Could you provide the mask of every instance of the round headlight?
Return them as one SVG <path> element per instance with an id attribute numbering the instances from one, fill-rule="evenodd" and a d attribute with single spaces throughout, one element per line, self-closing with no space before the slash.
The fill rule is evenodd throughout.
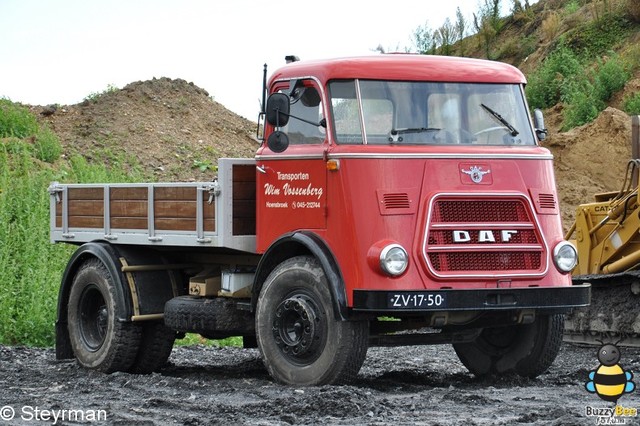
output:
<path id="1" fill-rule="evenodd" d="M 574 246 L 570 243 L 566 241 L 562 241 L 555 246 L 553 254 L 554 261 L 558 269 L 562 272 L 567 273 L 573 270 L 577 263 L 578 259 L 577 252 Z"/>
<path id="2" fill-rule="evenodd" d="M 380 254 L 380 268 L 386 273 L 392 276 L 398 276 L 404 273 L 408 266 L 409 261 L 407 252 L 403 247 L 398 244 L 390 244 L 383 248 Z"/>

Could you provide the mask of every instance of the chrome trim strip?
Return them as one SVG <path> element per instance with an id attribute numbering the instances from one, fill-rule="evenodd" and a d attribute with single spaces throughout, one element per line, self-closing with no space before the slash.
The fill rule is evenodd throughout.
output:
<path id="1" fill-rule="evenodd" d="M 437 159 L 510 159 L 533 160 L 553 160 L 553 155 L 516 154 L 484 154 L 462 153 L 400 153 L 396 154 L 384 153 L 330 153 L 327 158 L 334 159 L 348 158 L 351 159 Z"/>
<path id="2" fill-rule="evenodd" d="M 543 246 L 538 244 L 533 245 L 514 245 L 490 243 L 483 244 L 471 244 L 465 245 L 461 244 L 441 245 L 436 245 L 430 246 L 427 250 L 427 252 L 434 251 L 445 251 L 462 253 L 467 252 L 476 252 L 480 251 L 487 252 L 491 252 L 503 250 L 509 250 L 510 252 L 521 251 L 531 251 L 540 252 L 543 250 Z"/>
<path id="3" fill-rule="evenodd" d="M 514 223 L 506 222 L 502 223 L 498 222 L 486 222 L 482 223 L 472 222 L 457 222 L 453 223 L 438 223 L 432 225 L 431 229 L 442 230 L 457 230 L 461 228 L 465 230 L 476 230 L 493 229 L 497 228 L 505 230 L 512 229 L 524 230 L 535 229 L 534 225 L 531 223 Z"/>
<path id="4" fill-rule="evenodd" d="M 256 161 L 277 160 L 308 160 L 323 159 L 325 158 L 323 154 L 289 154 L 291 155 L 283 154 L 274 154 L 270 155 L 256 155 L 255 157 Z"/>
<path id="5" fill-rule="evenodd" d="M 503 159 L 526 160 L 553 160 L 553 155 L 510 154 L 474 154 L 464 153 L 456 154 L 434 153 L 429 154 L 425 153 L 402 153 L 396 154 L 382 153 L 378 154 L 372 153 L 343 153 L 335 154 L 327 154 L 327 159 Z M 321 154 L 273 154 L 269 155 L 255 155 L 256 161 L 265 160 L 289 160 L 312 159 L 322 159 L 325 157 Z"/>

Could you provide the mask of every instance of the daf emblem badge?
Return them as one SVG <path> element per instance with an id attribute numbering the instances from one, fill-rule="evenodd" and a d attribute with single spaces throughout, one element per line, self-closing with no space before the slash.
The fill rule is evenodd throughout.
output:
<path id="1" fill-rule="evenodd" d="M 488 174 L 492 171 L 488 170 L 484 171 L 481 166 L 470 166 L 469 170 L 461 169 L 462 172 L 470 176 L 471 180 L 476 184 L 481 183 L 485 174 Z"/>

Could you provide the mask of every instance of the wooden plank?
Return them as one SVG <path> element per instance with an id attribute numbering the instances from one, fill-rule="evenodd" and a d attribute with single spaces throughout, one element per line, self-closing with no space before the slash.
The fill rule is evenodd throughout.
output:
<path id="1" fill-rule="evenodd" d="M 210 204 L 206 201 L 208 200 L 203 200 L 203 215 L 205 219 L 215 219 L 216 217 L 215 207 L 215 203 Z"/>
<path id="2" fill-rule="evenodd" d="M 179 200 L 190 201 L 196 201 L 197 197 L 197 191 L 195 187 L 156 187 L 154 191 L 154 200 L 170 200 L 175 201 Z"/>
<path id="3" fill-rule="evenodd" d="M 111 217 L 132 217 L 136 218 L 141 217 L 146 218 L 148 211 L 148 205 L 147 201 L 127 200 L 111 200 L 110 207 Z"/>
<path id="4" fill-rule="evenodd" d="M 256 181 L 256 169 L 255 165 L 233 165 L 233 176 L 232 180 L 235 182 L 243 181 L 246 182 Z"/>
<path id="5" fill-rule="evenodd" d="M 61 215 L 59 215 L 56 211 L 55 226 L 57 228 L 61 228 L 62 226 L 62 219 Z"/>
<path id="6" fill-rule="evenodd" d="M 68 216 L 99 216 L 104 215 L 104 202 L 101 200 L 69 200 L 68 207 Z"/>
<path id="7" fill-rule="evenodd" d="M 254 200 L 256 199 L 256 191 L 255 180 L 250 182 L 233 181 L 233 199 L 236 200 L 242 199 L 243 200 L 251 199 Z"/>
<path id="8" fill-rule="evenodd" d="M 154 224 L 156 231 L 191 231 L 196 232 L 196 218 L 156 218 Z M 207 232 L 215 232 L 215 220 L 204 220 L 204 230 Z"/>
<path id="9" fill-rule="evenodd" d="M 196 201 L 180 201 L 176 200 L 168 201 L 161 201 L 154 201 L 154 213 L 156 218 L 196 218 L 196 209 L 197 205 Z"/>
<path id="10" fill-rule="evenodd" d="M 234 218 L 233 221 L 233 235 L 256 235 L 256 224 L 255 220 L 248 219 L 242 218 L 238 219 Z"/>
<path id="11" fill-rule="evenodd" d="M 104 216 L 69 216 L 68 220 L 69 228 L 104 228 Z"/>
<path id="12" fill-rule="evenodd" d="M 146 217 L 144 218 L 122 217 L 115 217 L 111 216 L 111 229 L 129 229 L 146 230 L 148 229 L 148 225 Z"/>
<path id="13" fill-rule="evenodd" d="M 110 200 L 148 200 L 148 191 L 147 187 L 113 187 L 110 191 Z"/>
<path id="14" fill-rule="evenodd" d="M 104 200 L 104 188 L 67 188 L 67 195 L 69 200 Z"/>
<path id="15" fill-rule="evenodd" d="M 156 218 L 154 224 L 156 231 L 164 230 L 185 231 L 191 231 L 195 232 L 196 228 L 196 222 L 195 218 L 191 219 L 187 218 Z"/>
<path id="16" fill-rule="evenodd" d="M 205 219 L 203 225 L 204 223 L 204 231 L 209 232 L 215 232 L 216 230 L 216 221 L 213 219 Z"/>
<path id="17" fill-rule="evenodd" d="M 251 218 L 256 219 L 256 200 L 234 200 L 233 207 L 233 218 Z"/>

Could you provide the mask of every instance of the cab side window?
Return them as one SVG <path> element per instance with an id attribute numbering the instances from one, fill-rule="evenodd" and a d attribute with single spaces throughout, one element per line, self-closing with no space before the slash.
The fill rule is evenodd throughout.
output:
<path id="1" fill-rule="evenodd" d="M 315 87 L 309 86 L 296 88 L 292 94 L 290 95 L 293 101 L 290 108 L 291 117 L 287 125 L 283 129 L 287 134 L 292 145 L 307 144 L 320 144 L 324 142 L 325 138 L 324 128 L 311 123 L 318 123 L 324 118 L 320 93 Z"/>

